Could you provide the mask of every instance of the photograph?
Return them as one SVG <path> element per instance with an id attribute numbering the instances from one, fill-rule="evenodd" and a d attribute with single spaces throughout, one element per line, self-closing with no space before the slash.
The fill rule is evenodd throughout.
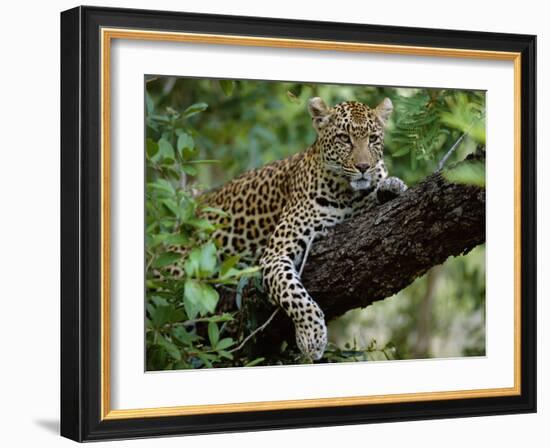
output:
<path id="1" fill-rule="evenodd" d="M 143 154 L 145 161 L 144 221 L 145 281 L 145 371 L 152 371 L 353 362 L 393 362 L 434 358 L 482 357 L 486 355 L 485 152 L 486 124 L 486 92 L 482 90 L 312 83 L 305 81 L 199 78 L 148 74 L 144 76 L 145 130 Z"/>
<path id="2" fill-rule="evenodd" d="M 61 136 L 61 242 L 60 434 L 74 441 L 90 441 L 382 423 L 426 420 L 432 429 L 438 420 L 537 412 L 537 287 L 536 36 L 475 26 L 463 31 L 449 21 L 420 27 L 408 21 L 374 20 L 374 16 L 314 17 L 309 9 L 300 17 L 248 15 L 78 6 L 61 12 Z M 440 444 L 448 429 L 433 436 Z"/>

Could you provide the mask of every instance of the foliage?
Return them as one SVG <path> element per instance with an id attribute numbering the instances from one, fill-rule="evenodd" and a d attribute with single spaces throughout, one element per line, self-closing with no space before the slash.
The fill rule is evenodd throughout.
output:
<path id="1" fill-rule="evenodd" d="M 189 126 L 188 118 L 207 109 L 206 103 L 194 103 L 180 113 L 170 107 L 162 114 L 156 113 L 153 100 L 147 96 L 147 126 L 146 155 L 147 165 L 146 208 L 147 315 L 146 319 L 147 365 L 148 370 L 197 368 L 231 365 L 233 355 L 230 349 L 237 343 L 234 339 L 225 335 L 227 326 L 235 320 L 232 314 L 216 312 L 220 296 L 218 290 L 221 286 L 236 289 L 241 279 L 257 274 L 257 267 L 242 266 L 238 257 L 222 258 L 211 236 L 216 227 L 201 215 L 207 208 L 195 198 L 186 181 L 186 175 L 196 175 L 196 167 L 213 161 L 192 158 L 197 154 L 193 136 L 197 133 Z M 185 247 L 187 254 L 182 263 L 183 279 L 171 277 L 169 272 L 163 272 L 164 268 L 182 259 L 181 254 L 170 250 L 175 246 Z M 161 279 L 153 278 L 154 269 L 164 274 Z M 208 208 L 210 212 L 225 213 L 219 210 Z"/>
<path id="2" fill-rule="evenodd" d="M 445 178 L 450 182 L 474 185 L 481 187 L 485 187 L 485 164 L 479 161 L 467 161 L 447 170 L 444 173 Z"/>
<path id="3" fill-rule="evenodd" d="M 360 348 L 357 344 L 357 342 L 354 338 L 353 343 L 347 342 L 344 344 L 344 348 L 341 348 L 337 345 L 333 343 L 329 343 L 325 351 L 324 358 L 330 363 L 339 362 L 376 361 L 395 360 L 397 351 L 395 347 L 392 343 L 388 343 L 383 347 L 379 348 L 375 339 L 372 339 L 368 346 L 365 348 Z"/>
<path id="4" fill-rule="evenodd" d="M 298 352 L 293 341 L 286 341 L 273 353 L 264 353 L 260 328 L 273 312 L 262 289 L 257 267 L 248 265 L 238 257 L 224 258 L 212 237 L 215 226 L 203 217 L 205 211 L 224 213 L 204 207 L 196 192 L 219 186 L 242 172 L 288 156 L 309 146 L 315 137 L 306 109 L 307 99 L 319 95 L 330 105 L 350 98 L 373 106 L 389 96 L 396 107 L 386 133 L 386 163 L 391 173 L 413 184 L 434 171 L 439 161 L 463 133 L 467 134 L 448 160 L 449 167 L 484 142 L 484 119 L 485 97 L 483 92 L 430 89 L 327 85 L 303 83 L 153 77 L 146 80 L 146 230 L 147 312 L 146 329 L 147 369 L 152 370 L 307 363 Z M 349 332 L 365 319 L 363 315 L 351 318 L 347 315 L 331 324 L 329 335 L 331 341 L 322 362 L 370 361 L 384 359 L 404 359 L 418 356 L 408 335 L 415 333 L 413 316 L 426 293 L 427 281 L 424 276 L 404 291 L 399 300 L 387 300 L 382 303 L 407 303 L 390 315 L 384 311 L 385 318 L 393 321 L 406 320 L 412 324 L 394 328 L 392 334 Z M 464 299 L 454 289 L 469 282 L 468 269 L 475 265 L 481 279 L 470 294 L 481 299 L 478 306 L 466 312 L 477 313 L 484 302 L 484 263 L 477 265 L 467 255 L 444 265 L 443 272 L 452 272 L 447 289 L 451 301 L 459 308 Z M 483 167 L 472 166 L 471 170 L 451 170 L 445 174 L 451 181 L 481 184 L 484 180 Z M 435 323 L 452 318 L 448 310 L 435 307 L 429 310 Z M 484 352 L 484 338 L 470 346 L 461 348 L 463 354 L 475 354 Z M 176 278 L 165 268 L 175 262 L 179 263 L 184 277 Z M 172 246 L 182 246 L 186 252 L 184 256 Z M 376 317 L 377 305 L 367 311 Z M 154 271 L 163 273 L 161 278 L 155 278 Z M 225 306 L 225 299 L 235 306 Z"/>

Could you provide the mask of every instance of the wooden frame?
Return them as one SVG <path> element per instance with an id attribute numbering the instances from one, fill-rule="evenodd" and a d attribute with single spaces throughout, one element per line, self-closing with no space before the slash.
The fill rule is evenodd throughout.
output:
<path id="1" fill-rule="evenodd" d="M 535 113 L 535 36 L 437 30 L 176 13 L 79 7 L 62 13 L 61 43 L 62 61 L 62 192 L 62 379 L 62 435 L 78 441 L 177 434 L 359 423 L 394 420 L 495 414 L 534 411 L 536 390 L 536 323 L 535 314 L 536 282 Z M 511 388 L 450 392 L 267 402 L 120 410 L 110 409 L 109 285 L 110 209 L 110 42 L 119 38 L 273 47 L 488 59 L 514 61 L 515 102 L 515 385 Z"/>

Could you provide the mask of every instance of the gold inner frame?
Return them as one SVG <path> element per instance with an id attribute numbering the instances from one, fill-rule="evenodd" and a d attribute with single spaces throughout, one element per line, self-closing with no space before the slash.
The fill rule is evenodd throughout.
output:
<path id="1" fill-rule="evenodd" d="M 101 419 L 120 419 L 271 410 L 295 409 L 389 403 L 508 396 L 521 394 L 521 323 L 520 319 L 521 303 L 521 90 L 521 53 L 429 47 L 292 39 L 150 31 L 130 29 L 101 28 L 101 229 L 101 398 Z M 360 396 L 309 399 L 163 407 L 131 409 L 111 409 L 110 404 L 111 393 L 110 388 L 110 224 L 110 52 L 112 39 L 182 42 L 221 45 L 231 45 L 374 53 L 513 61 L 514 67 L 514 283 L 514 387 L 502 388 Z"/>

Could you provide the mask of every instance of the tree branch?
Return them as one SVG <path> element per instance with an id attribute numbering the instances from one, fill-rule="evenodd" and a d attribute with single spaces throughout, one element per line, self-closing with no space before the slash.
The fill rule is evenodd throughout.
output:
<path id="1" fill-rule="evenodd" d="M 443 263 L 448 257 L 464 254 L 485 241 L 485 189 L 473 186 L 448 183 L 438 171 L 397 198 L 353 219 L 336 226 L 326 237 L 314 242 L 302 279 L 305 286 L 324 311 L 328 320 L 344 313 L 350 309 L 367 306 L 374 302 L 395 294 L 436 265 Z M 484 159 L 484 152 L 474 157 Z"/>
<path id="2" fill-rule="evenodd" d="M 334 227 L 327 235 L 314 241 L 308 254 L 306 264 L 300 269 L 303 284 L 323 310 L 327 322 L 353 308 L 362 308 L 397 293 L 433 267 L 442 263 L 449 257 L 464 254 L 485 241 L 485 189 L 474 186 L 448 183 L 438 170 L 398 197 Z M 282 340 L 294 341 L 294 330 L 290 320 L 283 312 L 274 316 L 272 306 L 264 304 L 263 318 L 259 321 L 269 320 L 261 328 L 261 340 L 257 341 L 263 354 L 267 351 L 276 350 Z M 485 154 L 481 151 L 468 159 L 484 160 Z M 234 298 L 229 299 L 224 303 L 230 308 L 234 306 Z"/>

